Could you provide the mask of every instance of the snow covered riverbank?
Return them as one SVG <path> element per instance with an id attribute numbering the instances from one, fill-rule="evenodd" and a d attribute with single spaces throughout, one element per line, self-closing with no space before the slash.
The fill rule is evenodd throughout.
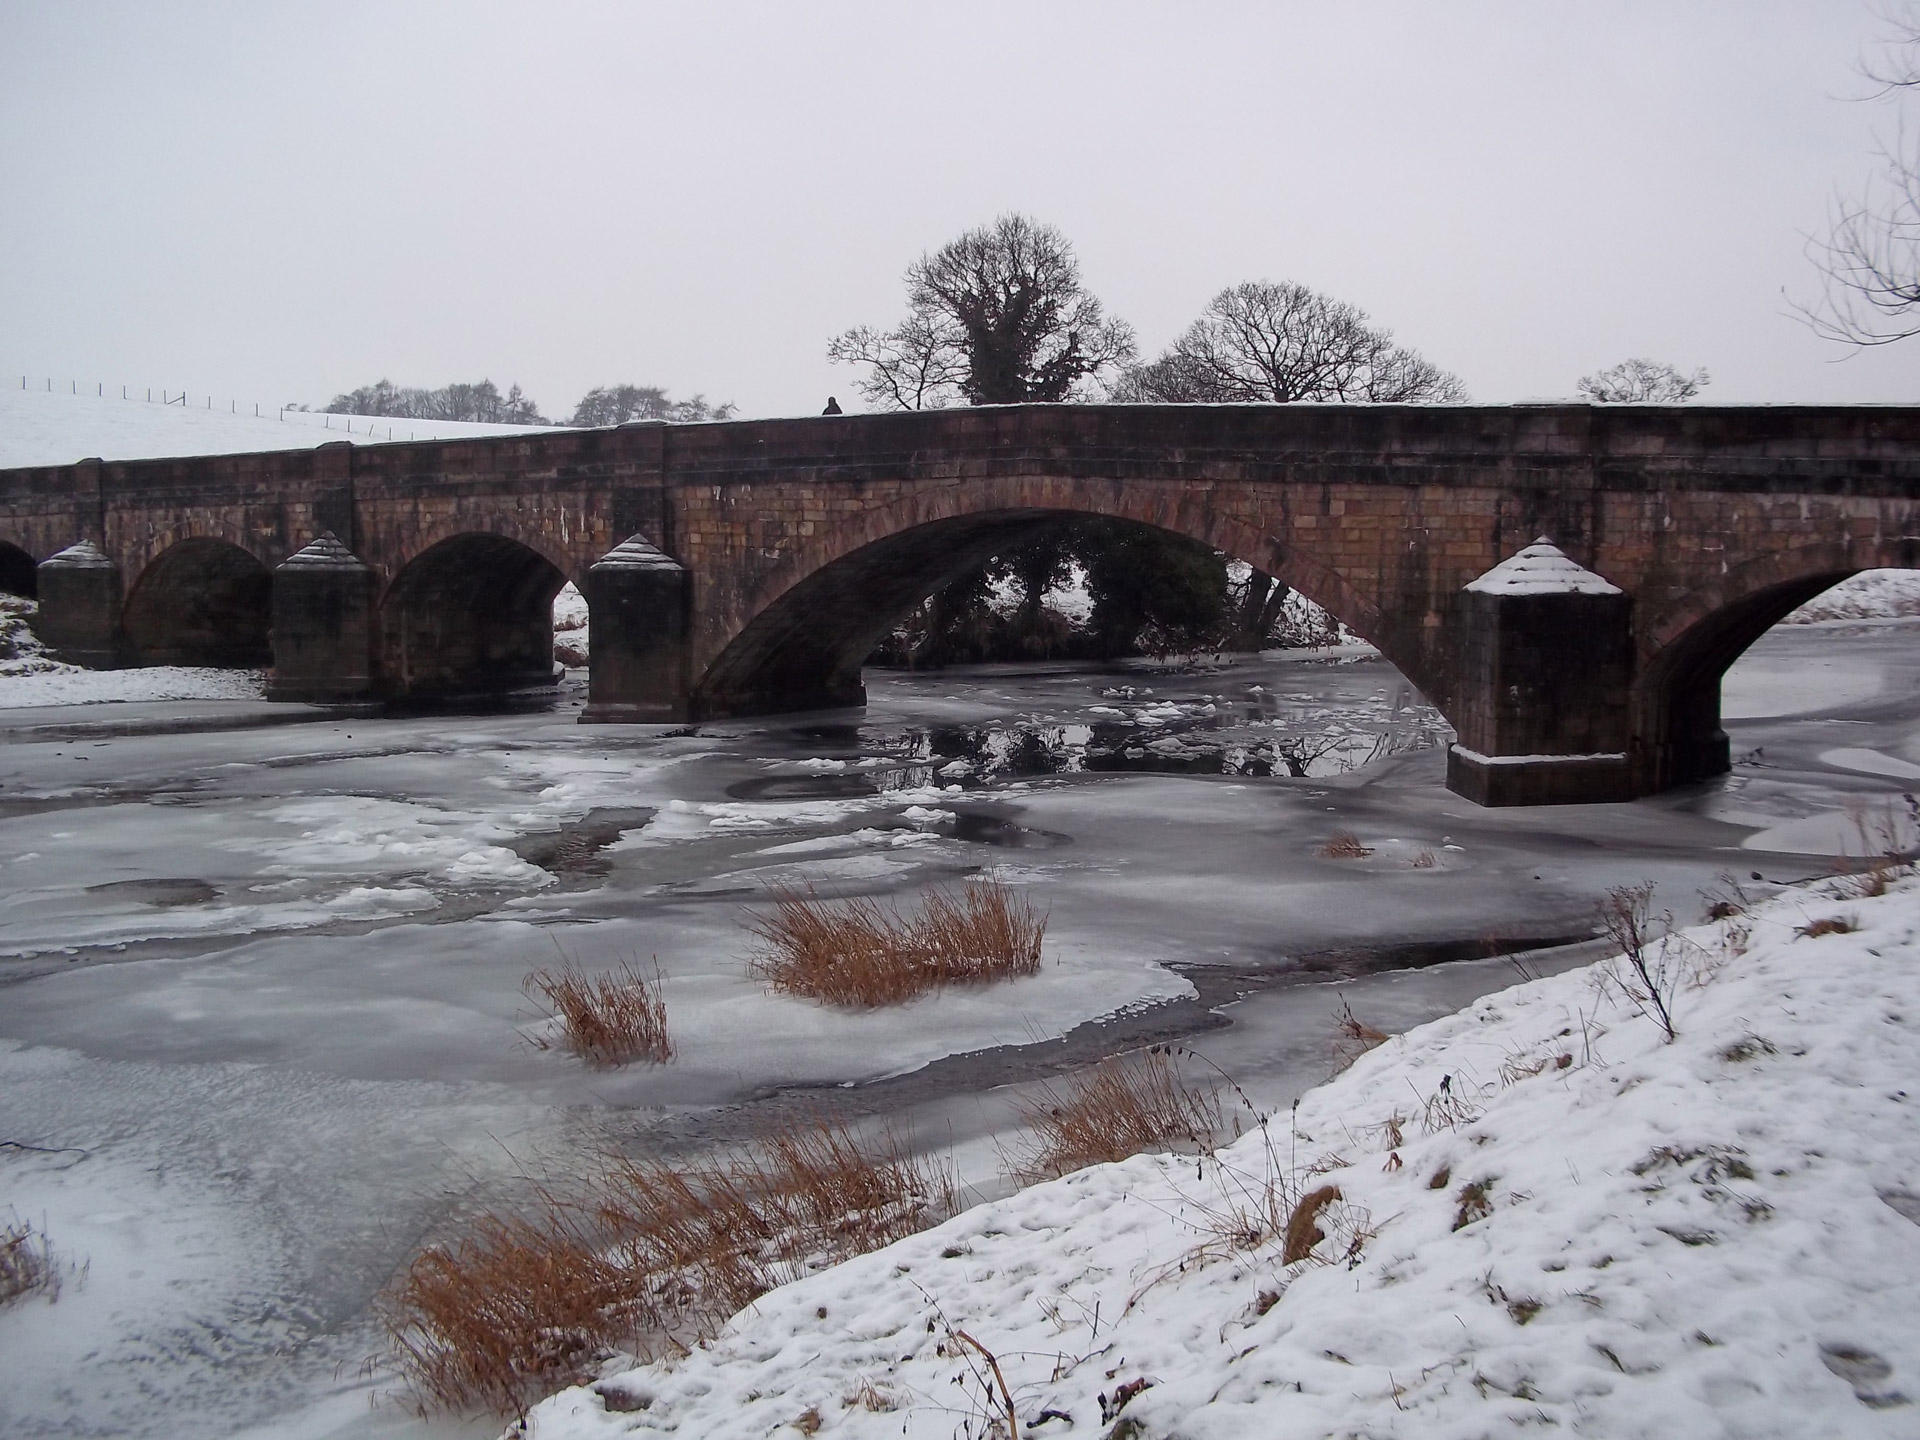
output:
<path id="1" fill-rule="evenodd" d="M 937 1229 L 768 1294 L 705 1349 L 556 1396 L 535 1410 L 526 1431 L 539 1440 L 593 1440 L 618 1433 L 761 1437 L 787 1426 L 845 1436 L 1004 1434 L 1007 1391 L 1023 1434 L 1103 1433 L 1141 1437 L 1486 1436 L 1549 1428 L 1593 1436 L 1911 1436 L 1920 1392 L 1920 1126 L 1920 881 L 1907 878 L 1882 897 L 1860 897 L 1857 882 L 1815 882 L 1673 942 L 1675 1040 L 1595 967 L 1515 987 L 1390 1042 L 1212 1160 L 1155 1156 L 1088 1170 L 969 1211 Z M 1307 1259 L 1282 1264 L 1282 1249 L 1324 1231 Z M 1296 1200 L 1320 1191 L 1307 1223 L 1286 1224 Z"/>

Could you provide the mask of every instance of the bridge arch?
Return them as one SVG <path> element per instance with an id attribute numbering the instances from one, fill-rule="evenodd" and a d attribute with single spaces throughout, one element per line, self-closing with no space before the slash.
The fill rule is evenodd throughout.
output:
<path id="1" fill-rule="evenodd" d="M 1007 552 L 1064 520 L 1099 517 L 1128 521 L 1183 535 L 1265 571 L 1329 611 L 1381 648 L 1384 655 L 1436 702 L 1417 626 L 1397 627 L 1359 588 L 1290 537 L 1263 533 L 1257 524 L 1195 500 L 1195 487 L 1182 483 L 1066 480 L 1050 477 L 1001 477 L 919 490 L 889 504 L 872 507 L 801 539 L 732 610 L 733 627 L 700 648 L 712 658 L 696 669 L 691 706 L 695 715 L 743 714 L 861 703 L 860 664 L 893 623 L 928 596 L 992 556 Z"/>
<path id="2" fill-rule="evenodd" d="M 29 599 L 35 598 L 38 592 L 36 563 L 28 551 L 8 541 L 0 540 L 0 591 Z"/>
<path id="3" fill-rule="evenodd" d="M 1862 558 L 1852 546 L 1835 542 L 1768 554 L 1731 569 L 1714 584 L 1698 588 L 1643 626 L 1642 658 L 1632 695 L 1638 788 L 1645 794 L 1724 773 L 1730 765 L 1729 743 L 1721 718 L 1721 682 L 1726 671 L 1761 636 L 1802 605 L 1865 568 L 1915 568 L 1920 560 L 1909 543 L 1885 548 L 1889 553 Z"/>
<path id="4" fill-rule="evenodd" d="M 497 693 L 553 681 L 552 601 L 568 577 L 546 555 L 519 540 L 494 532 L 464 532 L 439 540 L 410 559 L 391 580 L 380 603 L 381 671 L 389 694 L 396 699 L 441 700 Z"/>
<path id="5" fill-rule="evenodd" d="M 123 612 L 123 629 L 139 664 L 261 668 L 270 664 L 271 576 L 266 566 L 249 551 L 224 539 L 194 537 L 177 541 L 152 558 L 141 571 L 127 597 Z"/>

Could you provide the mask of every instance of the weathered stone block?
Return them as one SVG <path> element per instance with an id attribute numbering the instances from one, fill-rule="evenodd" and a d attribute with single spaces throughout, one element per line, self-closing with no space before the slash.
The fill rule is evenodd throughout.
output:
<path id="1" fill-rule="evenodd" d="M 273 581 L 271 635 L 274 664 L 267 697 L 272 700 L 316 703 L 360 701 L 372 698 L 376 688 L 374 657 L 374 574 L 330 532 L 322 535 L 275 568 Z"/>
<path id="2" fill-rule="evenodd" d="M 690 577 L 687 570 L 643 537 L 635 534 L 588 569 L 585 589 L 593 635 L 589 676 L 589 702 L 580 716 L 581 723 L 669 723 L 687 720 L 691 685 L 687 636 L 690 607 Z"/>
<path id="3" fill-rule="evenodd" d="M 127 661 L 127 646 L 122 627 L 123 588 L 120 566 L 92 542 L 83 539 L 39 563 L 36 574 L 39 608 L 33 625 L 38 638 L 65 662 L 97 669 L 115 668 Z"/>
<path id="4" fill-rule="evenodd" d="M 1576 563 L 1543 538 L 1466 586 L 1459 680 L 1453 712 L 1458 738 L 1449 755 L 1448 786 L 1482 805 L 1566 803 L 1630 799 L 1628 699 L 1633 663 L 1630 597 Z"/>

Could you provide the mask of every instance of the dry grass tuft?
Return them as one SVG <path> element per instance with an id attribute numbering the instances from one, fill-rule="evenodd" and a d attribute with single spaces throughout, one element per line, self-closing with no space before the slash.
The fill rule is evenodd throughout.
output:
<path id="1" fill-rule="evenodd" d="M 1805 938 L 1817 938 L 1829 935 L 1852 933 L 1856 927 L 1855 923 L 1850 917 L 1835 915 L 1819 918 L 1796 928 L 1795 934 Z"/>
<path id="2" fill-rule="evenodd" d="M 617 1351 L 658 1353 L 702 1340 L 757 1296 L 807 1271 L 881 1246 L 937 1223 L 957 1209 L 954 1183 L 945 1166 L 911 1157 L 892 1138 L 875 1145 L 834 1124 L 819 1122 L 778 1131 L 732 1157 L 678 1165 L 648 1160 L 620 1162 L 596 1181 L 584 1200 L 569 1205 L 551 1200 L 534 1220 L 481 1216 L 455 1244 L 426 1250 L 382 1296 L 379 1307 L 399 1366 L 425 1410 L 484 1408 L 524 1416 L 526 1405 L 557 1388 L 590 1379 L 600 1360 Z"/>
<path id="3" fill-rule="evenodd" d="M 1494 1213 L 1490 1197 L 1495 1178 L 1488 1177 L 1463 1185 L 1457 1197 L 1456 1213 L 1450 1229 L 1457 1231 Z"/>
<path id="4" fill-rule="evenodd" d="M 9 1219 L 0 1222 L 0 1308 L 36 1295 L 55 1302 L 60 1294 L 64 1266 L 56 1257 L 46 1236 L 30 1222 Z"/>
<path id="5" fill-rule="evenodd" d="M 595 1066 L 618 1066 L 636 1058 L 664 1064 L 673 1055 L 659 973 L 644 975 L 627 962 L 610 974 L 590 976 L 571 964 L 556 970 L 539 970 L 528 976 L 522 987 L 531 999 L 543 997 L 562 1024 L 562 1040 L 535 1039 L 541 1049 L 557 1043 Z"/>
<path id="6" fill-rule="evenodd" d="M 400 1367 L 424 1408 L 463 1409 L 474 1406 L 524 1416 L 526 1405 L 552 1391 L 587 1378 L 599 1357 L 636 1342 L 647 1321 L 639 1279 L 606 1257 L 579 1226 L 556 1208 L 534 1221 L 482 1216 L 456 1244 L 424 1251 L 382 1295 L 377 1304 Z"/>
<path id="7" fill-rule="evenodd" d="M 848 1006 L 868 1007 L 904 1002 L 940 985 L 996 982 L 1037 973 L 1047 917 L 1036 913 L 1026 896 L 999 882 L 984 880 L 955 891 L 930 892 L 917 913 L 904 913 L 869 899 L 826 901 L 811 892 L 776 895 L 773 915 L 752 918 L 748 926 L 763 943 L 763 951 L 750 961 L 750 968 L 774 989 Z"/>
<path id="8" fill-rule="evenodd" d="M 1337 832 L 1320 846 L 1320 855 L 1325 858 L 1342 859 L 1366 858 L 1373 853 L 1372 849 L 1363 845 L 1356 836 L 1349 832 Z"/>
<path id="9" fill-rule="evenodd" d="M 1327 1237 L 1317 1222 L 1322 1212 L 1332 1203 L 1342 1198 L 1342 1193 L 1337 1186 L 1321 1186 L 1304 1194 L 1293 1208 L 1285 1228 L 1281 1264 L 1289 1265 L 1308 1258 L 1316 1246 Z"/>
<path id="10" fill-rule="evenodd" d="M 1362 1055 L 1384 1043 L 1390 1038 L 1388 1034 L 1362 1022 L 1352 1012 L 1348 1001 L 1343 997 L 1339 1012 L 1334 1017 L 1334 1036 L 1332 1044 L 1333 1073 L 1337 1074 L 1349 1067 Z"/>
<path id="11" fill-rule="evenodd" d="M 1116 1162 L 1138 1153 L 1182 1147 L 1207 1150 L 1223 1125 L 1217 1088 L 1187 1083 L 1168 1049 L 1156 1045 L 1138 1057 L 1109 1059 L 1077 1078 L 1065 1093 L 1044 1085 L 1036 1101 L 1023 1107 L 1023 1120 L 1037 1133 L 1027 1153 L 1009 1158 L 1008 1173 L 1022 1183 L 1063 1175 L 1089 1165 Z"/>
<path id="12" fill-rule="evenodd" d="M 633 1268 L 648 1273 L 663 1328 L 702 1334 L 766 1291 L 796 1277 L 815 1264 L 873 1250 L 938 1223 L 957 1208 L 953 1178 L 945 1166 L 913 1157 L 891 1136 L 874 1145 L 831 1123 L 819 1122 L 774 1133 L 734 1158 L 677 1166 L 651 1160 L 622 1163 L 598 1201 L 599 1217 Z"/>

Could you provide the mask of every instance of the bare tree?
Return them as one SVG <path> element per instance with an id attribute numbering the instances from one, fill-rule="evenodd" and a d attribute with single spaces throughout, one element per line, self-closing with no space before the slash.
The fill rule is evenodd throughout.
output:
<path id="1" fill-rule="evenodd" d="M 1175 403 L 1289 403 L 1307 401 L 1354 401 L 1384 403 L 1455 401 L 1467 398 L 1462 382 L 1408 348 L 1394 344 L 1391 332 L 1374 325 L 1363 310 L 1293 282 L 1246 282 L 1218 292 L 1192 324 L 1157 361 L 1130 370 L 1110 393 L 1117 400 Z"/>
<path id="2" fill-rule="evenodd" d="M 905 321 L 886 332 L 858 326 L 831 341 L 828 358 L 868 368 L 858 386 L 868 401 L 888 409 L 936 408 L 953 403 L 984 404 L 1067 400 L 1085 392 L 1090 383 L 1133 358 L 1136 348 L 1131 326 L 1105 314 L 1099 301 L 1083 284 L 1071 245 L 1058 230 L 1015 213 L 966 233 L 911 265 L 906 273 L 909 313 Z"/>
<path id="3" fill-rule="evenodd" d="M 1110 390 L 1110 399 L 1139 403 L 1287 403 L 1317 401 L 1396 403 L 1459 401 L 1467 397 L 1461 381 L 1412 350 L 1394 343 L 1391 332 L 1374 325 L 1364 311 L 1293 282 L 1246 282 L 1218 292 L 1188 329 L 1156 361 L 1129 369 Z M 1256 568 L 1235 600 L 1236 617 L 1227 643 L 1239 650 L 1261 649 L 1284 613 L 1290 589 Z"/>
<path id="4" fill-rule="evenodd" d="M 1808 241 L 1808 254 L 1822 274 L 1823 288 L 1819 299 L 1794 306 L 1815 332 L 1825 338 L 1861 348 L 1889 344 L 1920 332 L 1920 143 L 1903 114 L 1898 121 L 1894 140 L 1877 143 L 1878 167 L 1858 193 L 1835 197 L 1826 238 Z M 1920 12 L 1910 3 L 1879 13 L 1887 29 L 1880 58 L 1860 62 L 1860 72 L 1874 87 L 1863 98 L 1899 101 L 1920 88 Z"/>
<path id="5" fill-rule="evenodd" d="M 1711 381 L 1705 368 L 1688 373 L 1681 372 L 1671 365 L 1642 358 L 1631 358 L 1616 365 L 1580 378 L 1576 387 L 1579 393 L 1597 403 L 1680 402 L 1692 398 Z"/>
<path id="6" fill-rule="evenodd" d="M 884 409 L 909 410 L 940 408 L 956 398 L 968 373 L 967 358 L 957 326 L 936 316 L 914 312 L 892 330 L 882 331 L 864 325 L 849 330 L 829 343 L 829 360 L 867 366 L 869 373 L 855 384 L 868 400 Z"/>

